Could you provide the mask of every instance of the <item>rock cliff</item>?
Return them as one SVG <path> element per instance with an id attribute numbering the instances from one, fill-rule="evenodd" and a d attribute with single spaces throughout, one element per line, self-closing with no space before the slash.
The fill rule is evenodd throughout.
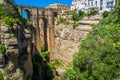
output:
<path id="1" fill-rule="evenodd" d="M 72 58 L 76 52 L 78 52 L 80 46 L 79 45 L 81 40 L 83 40 L 86 36 L 86 35 L 91 29 L 92 28 L 88 25 L 81 25 L 77 27 L 74 29 L 72 25 L 68 25 L 60 24 L 56 26 L 54 32 L 55 30 L 55 52 L 52 56 L 52 57 L 54 60 L 57 59 L 61 61 L 61 63 L 62 61 L 64 65 L 68 65 L 68 62 L 69 64 L 72 60 Z"/>
<path id="2" fill-rule="evenodd" d="M 0 59 L 1 59 L 0 65 L 0 69 L 3 73 L 5 78 L 5 80 L 31 80 L 32 72 L 33 72 L 32 69 L 31 53 L 29 49 L 30 48 L 30 44 L 31 36 L 30 32 L 25 31 L 22 29 L 21 29 L 19 25 L 15 25 L 11 27 L 10 27 L 7 25 L 0 25 L 0 32 L 1 36 L 0 34 L 1 39 L 0 42 L 5 45 L 5 52 L 4 54 L 0 54 L 1 55 Z"/>

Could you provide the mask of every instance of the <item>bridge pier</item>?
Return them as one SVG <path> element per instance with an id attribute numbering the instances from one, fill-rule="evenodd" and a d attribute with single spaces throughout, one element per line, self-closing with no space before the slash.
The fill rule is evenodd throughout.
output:
<path id="1" fill-rule="evenodd" d="M 54 10 L 52 9 L 46 9 L 33 7 L 23 6 L 18 6 L 20 7 L 20 11 L 22 15 L 22 10 L 24 10 L 28 12 L 28 17 L 31 22 L 32 22 L 33 26 L 34 29 L 31 31 L 32 37 L 32 42 L 30 42 L 34 45 L 32 46 L 33 54 L 37 54 L 41 52 L 41 48 L 43 45 L 46 49 L 47 50 L 50 52 L 50 57 L 51 59 L 51 54 L 53 54 L 55 50 L 54 51 L 55 47 L 55 43 L 54 38 L 55 40 L 54 35 Z"/>
<path id="2" fill-rule="evenodd" d="M 48 50 L 50 53 L 50 61 L 52 58 L 52 54 L 53 54 L 55 50 L 54 51 L 55 47 L 55 43 L 54 38 L 55 40 L 54 35 L 54 20 L 53 11 L 51 10 L 48 11 L 48 17 L 49 15 L 48 20 L 48 37 L 49 35 L 48 41 L 49 47 L 48 45 Z"/>

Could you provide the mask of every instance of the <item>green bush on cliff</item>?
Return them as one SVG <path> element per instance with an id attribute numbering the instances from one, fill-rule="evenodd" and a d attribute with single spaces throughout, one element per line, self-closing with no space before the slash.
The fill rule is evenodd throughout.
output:
<path id="1" fill-rule="evenodd" d="M 17 19 L 15 19 L 11 17 L 8 16 L 4 18 L 4 20 L 5 24 L 13 26 L 11 25 L 15 24 L 18 24 L 19 22 L 19 20 Z"/>
<path id="2" fill-rule="evenodd" d="M 4 6 L 4 5 L 0 3 L 0 19 L 2 19 L 6 14 L 6 13 L 3 8 Z"/>
<path id="3" fill-rule="evenodd" d="M 0 54 L 4 54 L 5 50 L 5 46 L 2 44 L 0 44 Z"/>
<path id="4" fill-rule="evenodd" d="M 68 67 L 61 80 L 119 80 L 120 78 L 120 20 L 119 16 L 120 17 L 119 13 L 120 9 L 120 4 L 118 4 L 117 8 L 107 17 L 105 19 L 101 20 L 99 24 L 95 26 L 94 26 L 93 30 L 89 33 L 85 40 L 82 41 L 80 47 L 79 51 L 74 57 L 73 61 L 72 66 Z M 120 1 L 118 0 L 118 3 L 120 3 Z"/>
<path id="5" fill-rule="evenodd" d="M 43 46 L 41 52 L 41 53 L 33 56 L 33 75 L 32 80 L 52 80 L 54 78 L 53 71 L 49 63 L 48 61 L 47 63 L 47 58 L 49 54 L 48 50 L 47 52 L 46 50 Z"/>
<path id="6" fill-rule="evenodd" d="M 64 23 L 62 24 L 68 25 L 71 23 L 65 19 L 61 18 L 60 17 L 59 23 Z"/>
<path id="7" fill-rule="evenodd" d="M 110 12 L 106 11 L 104 11 L 103 14 L 103 18 L 108 17 L 108 16 Z"/>
<path id="8" fill-rule="evenodd" d="M 88 16 L 94 15 L 98 13 L 99 9 L 94 7 L 93 8 L 89 8 L 89 11 L 87 13 Z"/>
<path id="9" fill-rule="evenodd" d="M 82 19 L 85 15 L 85 13 L 81 10 L 77 11 L 73 11 L 72 13 L 74 22 L 75 21 L 78 21 Z"/>
<path id="10" fill-rule="evenodd" d="M 85 15 L 85 12 L 81 10 L 77 11 L 78 10 L 71 10 L 73 11 L 69 11 L 65 12 L 66 14 L 74 16 L 71 18 L 75 21 L 78 21 L 82 19 Z"/>
<path id="11" fill-rule="evenodd" d="M 3 22 L 8 25 L 12 26 L 14 24 L 19 24 L 19 20 L 16 16 L 20 14 L 15 14 L 15 11 L 12 5 L 8 4 L 10 5 L 6 4 L 8 5 L 0 4 L 0 18 L 1 22 Z M 7 0 L 5 1 L 11 2 L 13 0 Z"/>
<path id="12" fill-rule="evenodd" d="M 4 80 L 4 78 L 2 72 L 0 70 L 0 80 Z"/>

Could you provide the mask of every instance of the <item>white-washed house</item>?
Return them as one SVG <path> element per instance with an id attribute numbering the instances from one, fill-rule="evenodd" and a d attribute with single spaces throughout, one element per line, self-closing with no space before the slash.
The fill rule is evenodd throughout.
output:
<path id="1" fill-rule="evenodd" d="M 72 3 L 71 10 L 78 9 L 76 10 L 80 10 L 80 9 L 86 12 L 89 8 L 95 7 L 99 9 L 99 12 L 110 11 L 115 5 L 115 0 L 73 0 Z"/>

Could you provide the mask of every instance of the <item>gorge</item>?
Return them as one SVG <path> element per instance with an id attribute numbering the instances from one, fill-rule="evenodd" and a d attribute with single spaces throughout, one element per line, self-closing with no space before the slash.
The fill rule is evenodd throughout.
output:
<path id="1" fill-rule="evenodd" d="M 89 19 L 87 18 L 86 17 L 76 23 L 68 24 L 67 25 L 62 23 L 56 25 L 55 23 L 61 12 L 56 9 L 52 9 L 33 7 L 26 6 L 16 5 L 12 2 L 9 0 L 5 0 L 5 2 L 4 3 L 0 3 L 0 80 L 118 80 L 120 77 L 120 71 L 119 73 L 120 65 L 119 63 L 120 59 L 120 54 L 119 56 L 120 50 L 120 21 L 119 16 L 120 8 L 119 3 L 120 5 L 120 1 L 118 1 L 118 5 L 115 8 L 107 17 L 103 19 L 99 22 L 99 19 L 95 17 L 100 17 L 100 20 L 102 15 L 97 15 L 89 17 Z M 27 12 L 28 19 L 23 19 L 22 13 L 23 10 Z M 79 25 L 77 27 L 73 26 L 75 24 Z"/>

